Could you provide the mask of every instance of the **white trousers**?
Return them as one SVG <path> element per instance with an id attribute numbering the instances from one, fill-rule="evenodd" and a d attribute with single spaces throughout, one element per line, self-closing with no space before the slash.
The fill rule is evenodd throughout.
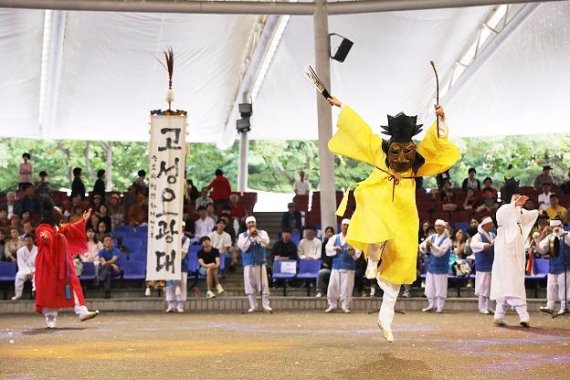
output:
<path id="1" fill-rule="evenodd" d="M 528 322 L 530 318 L 527 308 L 525 299 L 514 297 L 501 297 L 496 300 L 496 308 L 494 316 L 495 320 L 503 320 L 506 311 L 506 307 L 510 306 L 515 309 L 519 316 L 521 322 Z"/>
<path id="2" fill-rule="evenodd" d="M 251 308 L 257 307 L 256 298 L 256 292 L 261 293 L 262 305 L 264 307 L 270 306 L 269 296 L 270 296 L 268 284 L 267 271 L 266 265 L 249 265 L 244 267 L 244 282 L 245 294 L 247 295 L 250 307 Z"/>
<path id="3" fill-rule="evenodd" d="M 428 272 L 426 275 L 425 294 L 428 301 L 428 307 L 431 308 L 435 307 L 438 310 L 443 310 L 447 296 L 448 284 L 448 278 L 447 274 L 434 274 Z"/>
<path id="4" fill-rule="evenodd" d="M 187 299 L 187 272 L 182 272 L 180 283 L 178 284 L 167 283 L 167 285 L 165 288 L 165 299 L 169 307 L 175 308 L 179 305 L 184 306 Z M 179 294 L 176 294 L 176 290 L 177 286 L 180 290 Z"/>
<path id="5" fill-rule="evenodd" d="M 42 313 L 46 319 L 46 323 L 52 322 L 56 322 L 57 317 L 59 309 L 57 308 L 43 308 Z M 79 300 L 75 291 L 73 291 L 74 303 L 75 303 L 74 310 L 76 315 L 80 317 L 88 313 L 88 308 L 84 305 L 79 305 Z"/>
<path id="6" fill-rule="evenodd" d="M 15 296 L 19 298 L 23 295 L 22 294 L 25 282 L 29 281 L 28 277 L 30 273 L 21 272 L 17 272 L 15 278 Z M 32 290 L 35 291 L 35 278 L 34 273 L 31 273 Z"/>
<path id="7" fill-rule="evenodd" d="M 383 291 L 383 295 L 382 302 L 379 313 L 378 318 L 381 321 L 383 326 L 390 328 L 394 317 L 395 310 L 395 306 L 400 289 L 401 285 L 392 283 L 378 278 L 377 282 L 379 286 Z"/>
<path id="8" fill-rule="evenodd" d="M 556 301 L 561 301 L 561 309 L 565 309 L 568 299 L 567 301 L 566 297 L 570 297 L 570 270 L 566 272 L 566 280 L 564 273 L 558 274 L 548 274 L 547 279 L 547 306 L 549 309 L 553 309 Z"/>
<path id="9" fill-rule="evenodd" d="M 478 296 L 479 306 L 478 304 L 479 311 L 488 311 L 490 306 L 490 296 L 491 276 L 491 272 L 476 272 L 475 285 L 475 295 Z"/>
<path id="10" fill-rule="evenodd" d="M 344 309 L 349 309 L 352 299 L 352 294 L 354 286 L 355 271 L 349 270 L 339 270 L 333 269 L 330 276 L 327 293 L 328 306 L 335 308 L 338 306 L 338 301 L 340 298 L 340 306 Z"/>

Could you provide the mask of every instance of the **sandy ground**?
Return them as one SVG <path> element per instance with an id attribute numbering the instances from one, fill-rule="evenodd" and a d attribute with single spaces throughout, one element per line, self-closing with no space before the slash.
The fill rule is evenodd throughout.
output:
<path id="1" fill-rule="evenodd" d="M 445 313 L 441 315 L 417 313 L 396 314 L 394 327 L 396 342 L 391 345 L 382 339 L 375 324 L 376 316 L 364 313 L 342 314 L 325 314 L 321 312 L 280 312 L 273 315 L 258 313 L 252 315 L 232 314 L 105 313 L 93 320 L 81 323 L 70 313 L 61 314 L 56 330 L 45 330 L 42 317 L 30 315 L 2 316 L 0 320 L 0 379 L 384 379 L 570 379 L 570 316 L 555 319 L 534 313 L 531 317 L 532 328 L 516 327 L 517 317 L 509 314 L 507 321 L 514 327 L 502 328 L 492 326 L 492 317 L 471 313 Z"/>

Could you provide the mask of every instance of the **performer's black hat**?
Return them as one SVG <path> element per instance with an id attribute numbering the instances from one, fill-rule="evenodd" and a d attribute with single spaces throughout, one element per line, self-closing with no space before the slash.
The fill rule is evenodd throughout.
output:
<path id="1" fill-rule="evenodd" d="M 387 115 L 388 121 L 388 126 L 380 126 L 384 129 L 383 133 L 391 136 L 390 142 L 395 142 L 404 143 L 412 141 L 412 137 L 422 131 L 422 124 L 416 125 L 417 116 L 408 116 L 401 112 L 395 116 Z"/>
<path id="2" fill-rule="evenodd" d="M 519 193 L 519 183 L 520 181 L 515 180 L 514 177 L 508 178 L 508 180 L 505 176 L 505 190 L 504 203 L 510 203 L 511 201 L 512 195 Z"/>

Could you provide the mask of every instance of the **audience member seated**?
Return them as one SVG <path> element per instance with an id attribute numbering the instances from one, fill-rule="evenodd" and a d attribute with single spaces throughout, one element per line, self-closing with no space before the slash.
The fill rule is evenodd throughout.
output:
<path id="1" fill-rule="evenodd" d="M 300 212 L 295 209 L 295 203 L 288 203 L 288 211 L 282 214 L 281 223 L 281 231 L 288 229 L 292 232 L 300 232 L 302 229 L 302 216 Z"/>
<path id="2" fill-rule="evenodd" d="M 19 237 L 21 241 L 24 241 L 25 237 L 29 234 L 31 234 L 33 238 L 34 234 L 34 229 L 30 220 L 27 220 L 23 223 L 22 228 L 23 232 Z"/>
<path id="3" fill-rule="evenodd" d="M 5 228 L 0 228 L 0 261 L 8 261 L 6 257 L 5 259 L 4 252 L 6 241 L 6 233 L 4 229 Z"/>
<path id="4" fill-rule="evenodd" d="M 534 240 L 541 241 L 548 236 L 551 232 L 549 224 L 549 218 L 546 212 L 538 215 L 537 221 L 535 225 L 532 229 L 530 235 Z"/>
<path id="5" fill-rule="evenodd" d="M 542 172 L 538 175 L 537 176 L 534 181 L 534 186 L 535 190 L 540 191 L 542 190 L 542 185 L 545 183 L 556 184 L 552 175 L 551 174 L 552 167 L 549 165 L 547 165 L 543 167 Z"/>
<path id="6" fill-rule="evenodd" d="M 109 232 L 113 231 L 112 230 L 112 220 L 110 216 L 108 214 L 108 208 L 106 204 L 101 204 L 97 210 L 98 211 L 96 211 L 100 219 L 100 221 L 104 222 L 106 225 L 106 230 Z"/>
<path id="7" fill-rule="evenodd" d="M 80 205 L 74 207 L 73 211 L 67 218 L 68 223 L 73 223 L 81 219 L 83 215 L 84 210 L 82 206 Z M 69 212 L 68 213 L 67 210 L 64 213 L 64 218 Z"/>
<path id="8" fill-rule="evenodd" d="M 446 171 L 437 175 L 436 177 L 436 181 L 438 188 L 438 189 L 442 189 L 444 185 L 445 182 L 448 181 L 451 183 L 451 178 L 449 172 L 449 170 Z"/>
<path id="9" fill-rule="evenodd" d="M 146 171 L 144 170 L 139 170 L 137 173 L 138 177 L 137 178 L 133 183 L 132 185 L 137 192 L 144 195 L 148 195 L 148 186 L 146 182 Z"/>
<path id="10" fill-rule="evenodd" d="M 465 258 L 464 254 L 465 246 L 465 237 L 463 232 L 461 229 L 457 229 L 454 233 L 451 239 L 452 243 L 452 253 L 455 254 L 456 258 L 459 259 L 463 259 Z"/>
<path id="11" fill-rule="evenodd" d="M 107 213 L 111 219 L 111 224 L 112 228 L 118 226 L 123 225 L 124 221 L 125 210 L 121 204 L 120 198 L 118 194 L 111 194 L 109 198 L 108 209 Z"/>
<path id="12" fill-rule="evenodd" d="M 218 294 L 222 294 L 224 290 L 218 278 L 218 269 L 220 266 L 220 258 L 219 251 L 213 247 L 210 239 L 207 235 L 200 239 L 200 244 L 203 248 L 198 251 L 197 255 L 200 268 L 200 273 L 204 276 L 206 276 L 207 290 L 207 298 L 215 298 L 215 294 L 211 291 L 215 282 L 216 288 Z"/>
<path id="13" fill-rule="evenodd" d="M 546 182 L 542 184 L 542 191 L 538 196 L 538 204 L 539 210 L 545 210 L 549 207 L 551 206 L 550 201 L 550 197 L 552 194 L 550 190 L 551 190 L 551 183 L 547 182 Z"/>
<path id="14" fill-rule="evenodd" d="M 112 276 L 120 273 L 120 269 L 118 265 L 118 260 L 121 253 L 114 245 L 112 235 L 106 235 L 103 239 L 103 249 L 100 250 L 98 256 L 99 256 L 100 266 L 98 278 L 103 284 L 105 292 L 105 298 L 111 298 L 111 284 Z"/>
<path id="15" fill-rule="evenodd" d="M 492 191 L 488 188 L 483 191 L 481 202 L 480 201 L 481 204 L 477 207 L 476 212 L 481 213 L 479 212 L 484 212 L 489 214 L 492 215 L 498 209 L 498 205 L 497 200 L 493 195 Z"/>
<path id="16" fill-rule="evenodd" d="M 20 208 L 20 213 L 24 211 L 28 211 L 32 214 L 35 215 L 39 214 L 40 210 L 40 201 L 36 198 L 33 186 L 31 184 L 27 184 L 23 186 L 24 196 L 19 200 Z"/>
<path id="17" fill-rule="evenodd" d="M 476 209 L 478 205 L 478 198 L 475 191 L 471 188 L 467 188 L 466 195 L 463 204 L 463 209 L 468 211 Z"/>
<path id="18" fill-rule="evenodd" d="M 199 241 L 202 237 L 207 236 L 214 230 L 215 226 L 215 221 L 211 217 L 207 216 L 207 211 L 205 207 L 201 206 L 198 210 L 199 218 L 195 222 L 195 241 Z"/>
<path id="19" fill-rule="evenodd" d="M 135 228 L 143 224 L 147 224 L 148 220 L 148 205 L 146 197 L 142 194 L 138 194 L 136 203 L 131 206 L 128 211 L 127 218 L 127 223 Z"/>
<path id="20" fill-rule="evenodd" d="M 10 191 L 6 193 L 6 202 L 3 206 L 3 209 L 6 210 L 8 219 L 11 219 L 13 215 L 19 215 L 21 210 L 19 202 L 17 200 L 16 192 Z"/>
<path id="21" fill-rule="evenodd" d="M 95 231 L 91 228 L 86 228 L 87 242 L 87 248 L 88 248 L 86 252 L 80 253 L 79 257 L 82 262 L 93 262 L 97 273 L 98 273 L 99 261 L 99 251 L 103 249 L 103 245 L 96 237 Z"/>
<path id="22" fill-rule="evenodd" d="M 208 204 L 212 204 L 215 202 L 208 195 L 209 191 L 207 187 L 203 187 L 201 191 L 201 193 L 200 197 L 196 199 L 195 204 L 195 209 L 197 210 L 201 207 L 207 207 Z"/>
<path id="23" fill-rule="evenodd" d="M 0 228 L 2 228 L 2 229 L 7 227 L 10 225 L 10 221 L 7 216 L 7 211 L 4 209 L 0 209 Z"/>
<path id="24" fill-rule="evenodd" d="M 287 228 L 281 232 L 281 237 L 273 246 L 272 251 L 272 255 L 274 260 L 297 259 L 297 247 L 295 243 L 291 239 L 291 230 Z"/>
<path id="25" fill-rule="evenodd" d="M 428 231 L 430 225 L 429 221 L 424 221 L 421 226 L 419 230 L 418 237 L 418 243 L 420 243 L 422 242 L 429 236 Z"/>
<path id="26" fill-rule="evenodd" d="M 537 209 L 533 201 L 529 198 L 522 207 L 526 210 L 535 210 Z"/>
<path id="27" fill-rule="evenodd" d="M 196 200 L 200 195 L 200 193 L 196 187 L 191 179 L 187 179 L 186 184 L 187 182 L 186 193 L 187 197 L 191 202 L 195 202 Z"/>
<path id="28" fill-rule="evenodd" d="M 40 171 L 39 175 L 40 179 L 36 184 L 34 187 L 34 190 L 36 194 L 36 196 L 46 195 L 50 195 L 52 191 L 51 187 L 47 179 L 48 175 L 46 171 Z"/>
<path id="29" fill-rule="evenodd" d="M 546 209 L 545 211 L 551 220 L 557 218 L 561 220 L 564 225 L 567 225 L 568 221 L 568 213 L 567 209 L 559 204 L 559 198 L 557 194 L 551 194 L 550 199 L 551 206 Z"/>
<path id="30" fill-rule="evenodd" d="M 312 226 L 306 226 L 304 231 L 305 237 L 299 242 L 298 251 L 298 255 L 299 259 L 308 259 L 317 260 L 321 258 L 322 250 L 322 243 L 319 239 L 315 237 L 315 228 Z"/>
<path id="31" fill-rule="evenodd" d="M 215 177 L 212 181 L 207 187 L 208 190 L 212 190 L 211 195 L 215 207 L 219 209 L 225 206 L 229 206 L 230 204 L 229 198 L 231 193 L 231 186 L 229 180 L 223 175 L 223 171 L 220 169 L 215 170 Z"/>
<path id="32" fill-rule="evenodd" d="M 104 237 L 111 234 L 111 231 L 107 229 L 107 224 L 102 220 L 100 220 L 97 224 L 96 236 L 97 240 L 101 241 L 105 238 Z"/>
<path id="33" fill-rule="evenodd" d="M 17 262 L 18 270 L 15 279 L 15 294 L 12 300 L 17 300 L 21 298 L 25 281 L 31 281 L 32 285 L 32 292 L 35 292 L 35 283 L 34 279 L 35 269 L 35 262 L 37 254 L 37 248 L 34 244 L 34 236 L 29 232 L 24 238 L 23 246 L 18 249 L 17 254 Z"/>
<path id="34" fill-rule="evenodd" d="M 30 211 L 22 211 L 20 215 L 20 219 L 19 223 L 23 228 L 24 223 L 29 222 L 31 222 L 31 215 Z"/>
<path id="35" fill-rule="evenodd" d="M 95 211 L 97 211 L 102 204 L 104 203 L 102 198 L 101 195 L 97 194 L 95 196 L 94 194 L 91 200 L 91 205 L 90 207 Z"/>
<path id="36" fill-rule="evenodd" d="M 456 202 L 456 198 L 454 193 L 451 187 L 451 183 L 448 181 L 444 181 L 443 187 L 440 191 L 440 195 L 441 207 L 443 211 L 453 211 L 457 210 L 458 206 L 455 202 Z"/>
<path id="37" fill-rule="evenodd" d="M 472 189 L 476 192 L 477 192 L 481 189 L 480 182 L 476 177 L 476 169 L 472 167 L 468 169 L 468 177 L 463 180 L 462 187 L 462 188 L 465 193 L 468 189 Z"/>
<path id="38" fill-rule="evenodd" d="M 220 218 L 221 219 L 217 221 L 215 230 L 210 233 L 209 236 L 212 246 L 217 249 L 220 253 L 221 259 L 225 260 L 227 258 L 230 262 L 230 266 L 235 266 L 237 259 L 237 251 L 233 256 L 231 252 L 232 244 L 231 236 L 226 232 L 225 233 L 226 224 L 224 219 Z"/>
<path id="39" fill-rule="evenodd" d="M 10 227 L 10 237 L 6 241 L 4 249 L 4 261 L 16 262 L 17 258 L 17 253 L 18 249 L 22 247 L 24 242 L 19 238 L 20 234 L 18 227 Z"/>
<path id="40" fill-rule="evenodd" d="M 213 219 L 215 223 L 216 221 L 217 223 L 218 217 L 215 212 L 214 204 L 211 203 L 206 206 L 206 212 L 207 216 Z"/>
<path id="41" fill-rule="evenodd" d="M 244 206 L 239 203 L 240 198 L 238 194 L 231 194 L 230 197 L 230 202 L 231 216 L 234 218 L 245 221 L 245 217 L 246 217 L 248 213 Z"/>
<path id="42" fill-rule="evenodd" d="M 91 213 L 90 219 L 86 221 L 86 228 L 92 228 L 97 234 L 98 229 L 98 225 L 100 221 L 100 219 L 97 213 Z"/>
<path id="43" fill-rule="evenodd" d="M 493 182 L 491 178 L 490 177 L 486 177 L 483 182 L 483 186 L 481 189 L 481 190 L 478 195 L 481 194 L 487 189 L 491 190 L 492 194 L 494 198 L 497 198 L 497 191 L 493 186 Z"/>

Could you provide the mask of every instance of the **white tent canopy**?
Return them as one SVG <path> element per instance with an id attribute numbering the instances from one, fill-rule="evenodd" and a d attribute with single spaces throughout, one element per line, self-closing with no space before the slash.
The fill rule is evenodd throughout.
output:
<path id="1" fill-rule="evenodd" d="M 219 15 L 95 12 L 0 9 L 0 136 L 60 139 L 148 141 L 149 110 L 166 107 L 167 73 L 159 62 L 163 50 L 172 47 L 175 53 L 174 85 L 175 101 L 173 107 L 189 110 L 189 140 L 197 142 L 214 142 L 227 147 L 235 138 L 232 110 L 239 98 L 238 90 L 253 36 L 258 35 L 260 17 L 249 15 Z M 518 14 L 467 69 L 442 100 L 449 116 L 453 136 L 478 136 L 565 132 L 569 130 L 565 109 L 570 98 L 570 25 L 570 1 L 524 5 Z M 477 7 L 329 16 L 329 30 L 350 38 L 355 44 L 344 64 L 333 61 L 331 75 L 332 93 L 356 108 L 374 127 L 385 123 L 385 115 L 404 111 L 429 121 L 436 85 L 428 60 L 436 61 L 443 88 L 468 46 L 476 40 L 482 24 L 497 7 Z M 291 16 L 277 48 L 254 102 L 251 139 L 317 139 L 316 94 L 302 76 L 302 67 L 314 62 L 313 19 L 309 16 Z"/>

